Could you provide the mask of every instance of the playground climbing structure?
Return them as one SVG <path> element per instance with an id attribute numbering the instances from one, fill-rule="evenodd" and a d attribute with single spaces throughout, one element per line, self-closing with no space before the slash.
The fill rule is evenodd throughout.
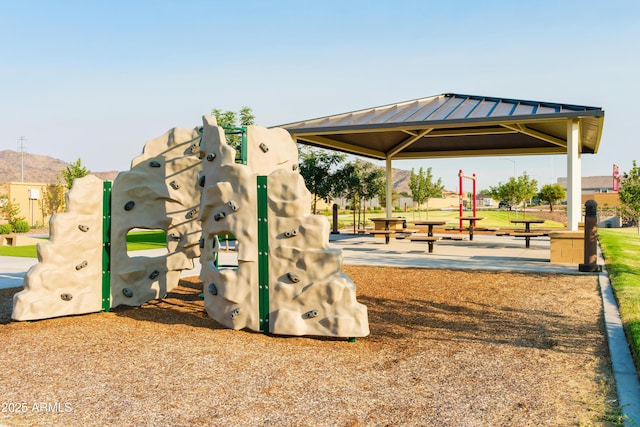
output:
<path id="1" fill-rule="evenodd" d="M 120 305 L 137 306 L 164 296 L 178 285 L 181 271 L 193 269 L 193 259 L 200 258 L 205 308 L 210 317 L 226 327 L 286 335 L 307 335 L 345 337 L 361 337 L 369 334 L 366 307 L 356 301 L 355 285 L 341 270 L 342 252 L 328 247 L 329 225 L 325 217 L 310 214 L 310 195 L 298 170 L 297 146 L 285 130 L 250 126 L 242 129 L 242 143 L 236 148 L 229 145 L 223 128 L 217 126 L 214 117 L 205 116 L 203 126 L 192 130 L 175 128 L 146 144 L 142 154 L 133 160 L 130 171 L 120 173 L 112 184 L 90 176 L 76 180 L 67 197 L 67 212 L 53 216 L 50 223 L 50 241 L 38 244 L 39 263 L 29 270 L 24 281 L 24 290 L 14 296 L 13 320 L 31 320 L 101 311 Z M 165 230 L 167 240 L 167 253 L 159 256 L 131 256 L 126 247 L 126 236 L 133 229 Z M 237 241 L 238 266 L 218 266 L 219 239 L 232 235 Z"/>

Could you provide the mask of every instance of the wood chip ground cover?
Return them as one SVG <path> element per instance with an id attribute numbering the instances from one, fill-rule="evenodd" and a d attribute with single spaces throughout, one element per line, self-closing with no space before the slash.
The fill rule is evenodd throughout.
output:
<path id="1" fill-rule="evenodd" d="M 3 345 L 3 362 L 0 369 L 1 404 L 0 423 L 11 426 L 176 425 L 231 426 L 535 426 L 610 425 L 607 419 L 615 410 L 615 394 L 605 336 L 597 278 L 591 275 L 555 275 L 345 266 L 344 270 L 356 282 L 358 300 L 368 306 L 371 335 L 349 344 L 346 340 L 304 337 L 281 337 L 224 329 L 207 316 L 198 295 L 203 285 L 195 278 L 186 279 L 168 297 L 137 308 L 119 307 L 110 312 L 22 323 L 10 322 L 11 296 L 18 289 L 0 290 L 0 341 Z M 24 410 L 16 413 L 16 403 Z"/>

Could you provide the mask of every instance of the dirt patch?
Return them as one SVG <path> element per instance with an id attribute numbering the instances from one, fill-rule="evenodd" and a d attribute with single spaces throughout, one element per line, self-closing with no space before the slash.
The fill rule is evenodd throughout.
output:
<path id="1" fill-rule="evenodd" d="M 4 403 L 25 403 L 25 413 L 0 412 L 0 423 L 11 425 L 164 425 L 367 426 L 374 425 L 487 426 L 529 426 L 608 425 L 604 419 L 614 411 L 615 399 L 596 276 L 554 275 L 344 266 L 357 285 L 358 300 L 368 306 L 371 335 L 351 343 L 341 339 L 272 336 L 224 329 L 206 315 L 199 295 L 202 284 L 195 279 L 181 281 L 181 286 L 166 297 L 137 308 L 117 308 L 111 312 L 23 323 L 8 322 L 9 299 L 16 290 L 0 290 L 0 338 L 4 345 L 0 382 Z M 39 410 L 41 403 L 50 403 L 51 411 Z"/>

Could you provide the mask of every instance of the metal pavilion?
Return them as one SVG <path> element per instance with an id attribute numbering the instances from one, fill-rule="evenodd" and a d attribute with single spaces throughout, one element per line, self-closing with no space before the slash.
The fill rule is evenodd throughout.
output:
<path id="1" fill-rule="evenodd" d="M 567 230 L 577 230 L 581 217 L 581 154 L 597 154 L 604 121 L 604 109 L 597 107 L 448 93 L 434 96 L 282 125 L 297 142 L 379 160 L 386 160 L 387 182 L 387 194 L 391 194 L 392 159 L 456 158 L 461 157 L 567 154 Z M 387 216 L 391 216 L 391 206 L 387 206 Z"/>

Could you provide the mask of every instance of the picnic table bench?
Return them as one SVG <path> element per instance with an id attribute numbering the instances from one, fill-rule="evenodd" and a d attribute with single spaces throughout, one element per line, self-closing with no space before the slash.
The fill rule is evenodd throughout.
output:
<path id="1" fill-rule="evenodd" d="M 419 230 L 415 229 L 412 229 L 407 228 L 400 230 L 396 230 L 396 233 L 395 238 L 399 240 L 404 239 L 411 236 Z"/>
<path id="2" fill-rule="evenodd" d="M 546 233 L 542 232 L 531 231 L 531 224 L 541 224 L 546 221 L 542 219 L 526 219 L 514 219 L 509 222 L 516 224 L 524 224 L 526 230 L 522 231 L 513 231 L 508 234 L 514 237 L 524 237 L 526 242 L 526 248 L 530 248 L 530 239 L 536 237 L 541 237 Z"/>
<path id="3" fill-rule="evenodd" d="M 527 247 L 525 248 L 530 248 L 530 239 L 536 237 L 540 237 L 544 235 L 544 233 L 540 232 L 513 232 L 508 234 L 514 237 L 524 237 L 526 242 L 525 246 Z"/>
<path id="4" fill-rule="evenodd" d="M 414 241 L 423 242 L 427 242 L 428 246 L 428 252 L 432 254 L 433 250 L 435 242 L 441 239 L 441 237 L 437 236 L 426 236 L 422 235 L 418 236 L 414 235 L 409 237 L 409 240 Z"/>
<path id="5" fill-rule="evenodd" d="M 384 236 L 385 240 L 385 244 L 389 244 L 390 240 L 390 236 L 395 234 L 397 232 L 394 230 L 372 230 L 367 233 L 375 237 L 378 236 Z"/>
<path id="6" fill-rule="evenodd" d="M 462 235 L 444 235 L 446 236 L 441 236 L 442 238 L 442 240 L 450 240 L 461 241 L 465 239 L 466 238 Z"/>

